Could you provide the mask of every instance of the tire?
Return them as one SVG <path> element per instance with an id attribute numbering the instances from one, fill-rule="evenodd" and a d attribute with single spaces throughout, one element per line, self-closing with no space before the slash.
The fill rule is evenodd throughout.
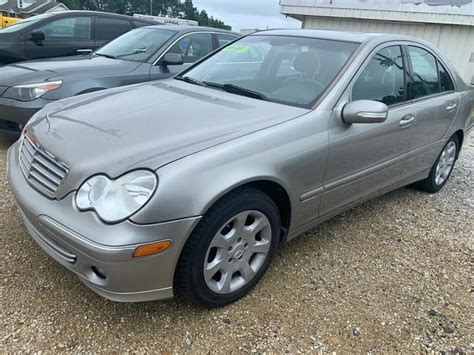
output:
<path id="1" fill-rule="evenodd" d="M 429 176 L 425 179 L 418 182 L 414 184 L 414 187 L 420 190 L 430 193 L 436 193 L 440 191 L 445 185 L 448 181 L 451 175 L 458 157 L 460 146 L 459 140 L 456 136 L 452 136 L 443 148 L 440 154 L 433 165 L 430 172 Z M 452 162 L 450 166 L 446 166 L 446 169 L 449 168 L 449 172 L 446 170 L 446 173 L 440 181 L 438 178 L 437 172 L 438 166 L 443 166 L 443 159 L 449 158 L 448 152 L 451 147 L 454 147 L 454 154 Z"/>
<path id="2" fill-rule="evenodd" d="M 257 284 L 271 264 L 279 240 L 280 218 L 277 207 L 270 197 L 256 188 L 246 187 L 231 192 L 214 204 L 204 216 L 185 244 L 177 265 L 174 283 L 175 291 L 178 296 L 183 296 L 195 304 L 207 307 L 218 307 L 234 302 L 247 294 Z M 259 253 L 263 247 L 267 254 Z M 236 271 L 237 267 L 241 267 L 242 271 Z"/>

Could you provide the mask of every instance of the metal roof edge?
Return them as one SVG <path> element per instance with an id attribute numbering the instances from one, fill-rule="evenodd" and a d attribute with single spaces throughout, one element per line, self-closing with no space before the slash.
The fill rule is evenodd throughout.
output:
<path id="1" fill-rule="evenodd" d="M 385 21 L 406 22 L 445 24 L 465 26 L 474 26 L 474 15 L 465 14 L 443 13 L 433 13 L 395 10 L 391 9 L 365 9 L 346 7 L 347 8 L 337 7 L 319 6 L 297 5 L 290 5 L 286 4 L 281 6 L 281 13 L 294 18 L 299 19 L 303 16 L 326 17 L 348 18 Z"/>

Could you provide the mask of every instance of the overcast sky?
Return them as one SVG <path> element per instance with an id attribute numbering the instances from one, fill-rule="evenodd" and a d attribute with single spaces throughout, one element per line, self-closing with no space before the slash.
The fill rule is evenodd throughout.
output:
<path id="1" fill-rule="evenodd" d="M 272 28 L 300 28 L 300 22 L 284 16 L 280 14 L 279 0 L 193 0 L 193 4 L 200 10 L 205 9 L 208 14 L 218 18 L 232 27 L 234 31 L 240 31 L 242 28 L 247 29 L 261 28 L 259 29 Z"/>

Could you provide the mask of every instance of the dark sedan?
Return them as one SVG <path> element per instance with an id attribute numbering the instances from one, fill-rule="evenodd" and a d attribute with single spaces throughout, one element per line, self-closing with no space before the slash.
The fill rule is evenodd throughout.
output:
<path id="1" fill-rule="evenodd" d="M 171 77 L 224 44 L 238 38 L 238 34 L 226 31 L 202 27 L 184 26 L 159 26 L 145 27 L 128 32 L 90 55 L 86 55 L 20 63 L 6 66 L 0 68 L 0 132 L 19 134 L 24 125 L 34 113 L 53 101 L 69 97 L 115 87 Z"/>
<path id="2" fill-rule="evenodd" d="M 156 22 L 116 14 L 88 11 L 69 11 L 57 13 L 48 13 L 32 17 L 0 30 L 0 65 L 29 60 L 81 54 L 87 54 L 125 33 L 135 28 L 157 24 Z"/>

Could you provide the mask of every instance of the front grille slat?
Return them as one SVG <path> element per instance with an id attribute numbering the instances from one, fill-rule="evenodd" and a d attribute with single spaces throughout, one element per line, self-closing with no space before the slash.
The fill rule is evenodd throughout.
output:
<path id="1" fill-rule="evenodd" d="M 36 156 L 35 159 L 35 161 L 43 166 L 44 168 L 49 170 L 61 180 L 65 178 L 66 174 L 58 169 L 52 166 L 46 161 L 42 158 L 40 156 Z"/>
<path id="2" fill-rule="evenodd" d="M 30 185 L 37 189 L 40 192 L 47 196 L 51 196 L 52 195 L 52 191 L 49 190 L 41 184 L 39 183 L 34 179 L 29 179 L 28 181 Z"/>
<path id="3" fill-rule="evenodd" d="M 69 172 L 69 169 L 67 165 L 56 158 L 50 153 L 45 150 L 32 139 L 29 136 L 28 132 L 23 135 L 21 141 L 19 159 L 20 168 L 24 176 L 30 185 L 49 198 L 55 198 L 59 188 L 66 178 Z"/>
<path id="4" fill-rule="evenodd" d="M 40 174 L 36 171 L 34 167 L 33 166 L 31 171 L 30 169 L 30 178 L 33 178 L 43 185 L 52 192 L 55 192 L 56 189 L 58 185 L 51 182 L 46 179 Z"/>
<path id="5" fill-rule="evenodd" d="M 47 170 L 46 169 L 42 169 L 36 165 L 32 165 L 32 169 L 48 180 L 56 186 L 60 185 L 62 180 L 56 177 Z"/>
<path id="6" fill-rule="evenodd" d="M 41 156 L 47 159 L 51 165 L 57 168 L 65 173 L 68 171 L 63 167 L 56 161 L 52 158 L 46 153 L 40 150 L 38 150 L 37 153 Z"/>

